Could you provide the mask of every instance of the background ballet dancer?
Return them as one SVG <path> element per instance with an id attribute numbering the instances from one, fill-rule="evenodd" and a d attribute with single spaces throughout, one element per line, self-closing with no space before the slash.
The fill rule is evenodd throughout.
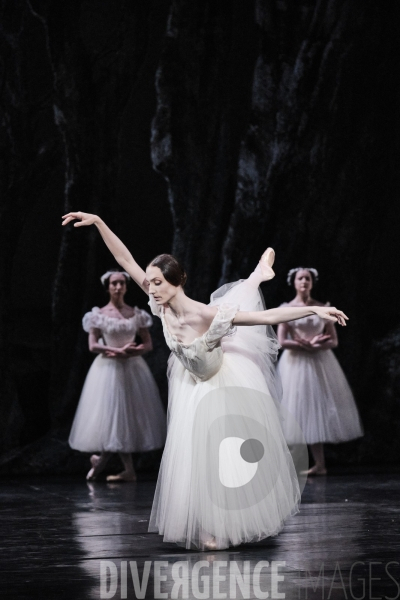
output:
<path id="1" fill-rule="evenodd" d="M 131 453 L 148 451 L 160 448 L 164 445 L 166 434 L 166 419 L 156 383 L 142 355 L 152 349 L 152 340 L 148 329 L 152 324 L 152 318 L 146 311 L 127 305 L 124 300 L 130 276 L 126 272 L 113 270 L 102 275 L 101 280 L 109 295 L 109 303 L 101 308 L 95 307 L 83 317 L 83 327 L 89 334 L 89 350 L 99 355 L 94 361 L 87 375 L 79 402 L 69 439 L 71 448 L 85 452 L 101 452 L 91 456 L 92 467 L 87 476 L 88 481 L 94 479 L 104 468 L 112 453 L 118 453 L 124 466 L 122 473 L 107 476 L 107 481 L 137 481 Z M 141 337 L 141 344 L 135 344 L 136 333 Z"/>
<path id="2" fill-rule="evenodd" d="M 363 436 L 363 429 L 353 395 L 343 372 L 332 350 L 339 345 L 334 322 L 325 320 L 321 316 L 314 314 L 298 320 L 279 324 L 278 329 L 278 341 L 284 349 L 277 366 L 282 380 L 283 394 L 282 405 L 292 413 L 302 430 L 316 464 L 306 473 L 310 475 L 323 475 L 327 473 L 325 462 L 323 443 L 339 443 Z M 311 291 L 318 278 L 318 272 L 313 268 L 298 267 L 289 271 L 287 279 L 289 285 L 294 286 L 297 295 L 291 301 L 280 306 L 307 306 L 324 304 L 311 297 Z M 283 429 L 288 444 L 295 444 L 297 440 L 293 431 L 283 422 Z"/>

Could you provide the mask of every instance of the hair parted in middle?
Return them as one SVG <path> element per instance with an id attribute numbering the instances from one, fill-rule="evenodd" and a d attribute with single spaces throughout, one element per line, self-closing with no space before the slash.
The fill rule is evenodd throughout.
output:
<path id="1" fill-rule="evenodd" d="M 161 254 L 154 258 L 149 264 L 149 266 L 154 266 L 158 267 L 161 271 L 165 279 L 170 283 L 176 287 L 180 286 L 184 287 L 187 279 L 186 273 L 181 265 L 177 259 L 173 256 L 169 254 Z"/>

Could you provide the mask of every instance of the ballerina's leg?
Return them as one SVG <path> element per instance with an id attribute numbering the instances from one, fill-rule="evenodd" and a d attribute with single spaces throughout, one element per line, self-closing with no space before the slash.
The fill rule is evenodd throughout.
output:
<path id="1" fill-rule="evenodd" d="M 327 475 L 327 470 L 325 464 L 324 448 L 322 443 L 310 444 L 310 449 L 314 459 L 315 465 L 310 469 L 307 472 L 308 475 Z"/>
<path id="2" fill-rule="evenodd" d="M 136 481 L 137 477 L 134 467 L 131 453 L 121 453 L 120 451 L 119 455 L 122 462 L 124 466 L 124 471 L 116 475 L 111 475 L 107 477 L 107 481 Z"/>

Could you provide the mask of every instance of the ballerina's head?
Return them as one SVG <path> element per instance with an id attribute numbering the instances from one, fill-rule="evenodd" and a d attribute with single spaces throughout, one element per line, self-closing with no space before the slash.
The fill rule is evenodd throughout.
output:
<path id="1" fill-rule="evenodd" d="M 149 283 L 149 292 L 154 298 L 157 304 L 166 304 L 184 287 L 187 277 L 185 271 L 174 256 L 167 254 L 161 254 L 152 260 L 146 268 L 146 278 Z"/>
<path id="2" fill-rule="evenodd" d="M 127 289 L 127 284 L 131 278 L 127 272 L 116 269 L 111 269 L 102 275 L 100 279 L 104 287 L 108 292 L 110 296 L 110 299 L 115 299 L 115 300 L 123 298 L 125 296 Z"/>
<path id="3" fill-rule="evenodd" d="M 297 292 L 310 292 L 313 287 L 318 280 L 318 271 L 314 268 L 297 267 L 289 271 L 287 277 L 287 281 L 288 285 L 293 285 Z"/>

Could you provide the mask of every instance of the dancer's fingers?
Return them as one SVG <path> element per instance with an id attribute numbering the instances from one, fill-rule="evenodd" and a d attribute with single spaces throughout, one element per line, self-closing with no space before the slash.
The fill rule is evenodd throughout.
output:
<path id="1" fill-rule="evenodd" d="M 82 217 L 78 216 L 81 214 L 78 212 L 70 212 L 63 216 L 62 215 L 62 219 L 69 218 L 76 219 Z"/>
<path id="2" fill-rule="evenodd" d="M 82 217 L 79 213 L 75 212 L 70 212 L 62 217 L 63 221 L 62 224 L 63 226 L 74 220 L 79 219 L 83 218 Z"/>
<path id="3" fill-rule="evenodd" d="M 336 314 L 337 314 L 341 316 L 345 319 L 347 320 L 350 318 L 346 316 L 344 312 L 338 309 L 335 308 L 337 307 L 332 307 L 332 311 Z"/>

